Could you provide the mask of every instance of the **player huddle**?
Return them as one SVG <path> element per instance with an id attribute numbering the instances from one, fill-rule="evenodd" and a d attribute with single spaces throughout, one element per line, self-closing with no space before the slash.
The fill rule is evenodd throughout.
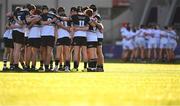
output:
<path id="1" fill-rule="evenodd" d="M 104 27 L 100 16 L 97 12 L 97 9 L 95 5 L 91 5 L 87 7 L 82 7 L 80 6 L 71 8 L 69 15 L 65 15 L 65 10 L 62 6 L 57 9 L 51 8 L 50 9 L 45 5 L 38 9 L 33 4 L 28 4 L 23 7 L 18 7 L 12 12 L 7 13 L 8 22 L 6 26 L 6 30 L 4 34 L 4 38 L 5 50 L 3 57 L 4 64 L 3 71 L 11 70 L 14 71 L 33 71 L 44 70 L 45 72 L 62 71 L 68 72 L 72 71 L 74 72 L 78 71 L 79 64 L 81 60 L 81 58 L 84 63 L 84 69 L 81 71 L 94 72 L 102 72 L 105 70 L 103 69 L 104 57 L 102 51 L 103 33 Z M 40 60 L 40 67 L 36 68 L 36 64 L 37 60 Z M 75 63 L 72 69 L 70 65 L 71 60 Z M 7 63 L 8 59 L 10 62 L 10 66 L 11 67 L 7 68 Z M 19 61 L 21 64 L 22 70 L 19 65 Z M 55 67 L 53 64 L 55 61 Z"/>
<path id="2" fill-rule="evenodd" d="M 158 25 L 147 25 L 149 26 L 142 25 L 138 28 L 139 27 L 133 27 L 129 24 L 124 24 L 122 28 L 121 29 L 121 33 L 123 41 L 122 40 L 123 49 L 123 53 L 122 57 L 124 61 L 128 61 L 135 62 L 140 61 L 138 60 L 145 62 L 143 61 L 154 62 L 162 62 L 164 61 L 169 62 L 173 62 L 175 58 L 175 56 L 174 51 L 177 45 L 177 41 L 178 37 L 174 29 L 170 26 L 165 26 L 164 28 L 160 29 Z"/>

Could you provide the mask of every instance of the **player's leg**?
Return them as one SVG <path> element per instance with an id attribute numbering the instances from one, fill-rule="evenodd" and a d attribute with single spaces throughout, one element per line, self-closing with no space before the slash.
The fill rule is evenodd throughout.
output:
<path id="1" fill-rule="evenodd" d="M 97 70 L 102 71 L 104 71 L 104 65 L 103 67 L 104 61 L 104 57 L 102 49 L 102 45 L 98 45 L 100 46 L 97 46 Z"/>
<path id="2" fill-rule="evenodd" d="M 32 47 L 32 54 L 31 61 L 32 59 L 31 71 L 37 71 L 36 66 L 36 61 L 37 63 L 36 59 L 37 61 L 38 48 L 34 47 Z"/>
<path id="3" fill-rule="evenodd" d="M 3 67 L 2 71 L 7 71 L 8 70 L 7 66 L 8 56 L 10 51 L 9 48 L 7 48 L 5 47 L 3 55 Z"/>
<path id="4" fill-rule="evenodd" d="M 43 60 L 44 60 L 43 57 L 43 53 L 42 46 L 40 46 L 39 54 L 40 62 L 40 66 L 38 70 L 43 70 L 43 63 L 44 65 Z"/>
<path id="5" fill-rule="evenodd" d="M 70 71 L 70 47 L 65 45 L 63 51 L 64 49 L 64 59 L 65 61 L 64 60 L 65 64 L 65 70 L 66 72 Z"/>
<path id="6" fill-rule="evenodd" d="M 60 60 L 62 53 L 62 46 L 58 45 L 56 48 L 55 62 L 55 64 L 54 71 L 58 71 L 58 67 L 59 67 Z M 62 63 L 61 66 L 62 68 Z"/>
<path id="7" fill-rule="evenodd" d="M 19 67 L 19 65 L 18 67 L 21 52 L 21 49 L 24 44 L 25 40 L 24 35 L 24 33 L 18 31 L 14 31 L 12 32 L 14 44 L 14 51 L 13 55 L 14 59 L 13 57 L 14 63 L 13 62 L 14 66 L 14 70 L 17 71 L 22 71 L 21 67 L 20 69 Z"/>
<path id="8" fill-rule="evenodd" d="M 64 61 L 65 67 L 65 71 L 68 72 L 70 71 L 70 66 L 71 52 L 70 50 L 71 46 L 71 39 L 69 37 L 65 37 L 63 41 L 63 46 L 64 44 L 63 48 L 64 52 L 63 51 L 64 55 Z"/>
<path id="9" fill-rule="evenodd" d="M 30 63 L 32 54 L 32 50 L 30 46 L 27 46 L 26 49 L 27 53 L 26 54 L 26 64 L 25 62 L 26 66 L 25 71 L 29 71 L 30 69 Z"/>
<path id="10" fill-rule="evenodd" d="M 74 69 L 71 71 L 78 71 L 79 63 L 79 54 L 80 46 L 74 46 L 74 53 L 73 51 L 74 55 L 73 57 L 74 63 Z"/>

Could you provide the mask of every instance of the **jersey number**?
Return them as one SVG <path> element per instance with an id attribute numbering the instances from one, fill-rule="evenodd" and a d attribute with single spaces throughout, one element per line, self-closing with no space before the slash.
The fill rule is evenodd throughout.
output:
<path id="1" fill-rule="evenodd" d="M 82 20 L 79 21 L 79 26 L 81 27 L 86 26 L 84 24 L 86 23 Z"/>
<path id="2" fill-rule="evenodd" d="M 67 22 L 65 21 L 60 22 L 66 27 L 68 26 Z"/>

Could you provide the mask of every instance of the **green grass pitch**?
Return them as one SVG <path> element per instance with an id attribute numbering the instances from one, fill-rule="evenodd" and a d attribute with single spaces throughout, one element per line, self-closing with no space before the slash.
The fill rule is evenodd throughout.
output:
<path id="1" fill-rule="evenodd" d="M 105 73 L 89 73 L 85 72 L 69 73 L 0 73 L 0 106 L 180 106 L 180 65 L 176 64 L 172 65 L 168 64 L 139 64 L 117 63 L 105 63 Z M 2 63 L 1 61 L 0 66 L 2 69 Z M 81 70 L 83 65 L 81 64 Z"/>

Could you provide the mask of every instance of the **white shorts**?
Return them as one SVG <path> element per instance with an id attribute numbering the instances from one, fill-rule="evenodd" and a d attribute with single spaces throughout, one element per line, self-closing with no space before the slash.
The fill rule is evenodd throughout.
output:
<path id="1" fill-rule="evenodd" d="M 123 44 L 123 50 L 133 50 L 134 48 L 134 47 L 131 41 L 124 41 Z"/>
<path id="2" fill-rule="evenodd" d="M 136 47 L 141 48 L 141 47 L 145 47 L 145 39 L 141 37 L 139 37 L 135 39 L 135 41 Z"/>
<path id="3" fill-rule="evenodd" d="M 148 42 L 148 49 L 149 49 L 156 48 L 154 49 L 158 48 L 158 40 L 154 38 L 150 38 Z"/>
<path id="4" fill-rule="evenodd" d="M 168 48 L 168 40 L 165 38 L 161 38 L 160 43 L 160 47 L 161 49 Z"/>
<path id="5" fill-rule="evenodd" d="M 168 43 L 168 48 L 171 49 L 175 50 L 177 46 L 177 42 L 174 40 L 170 40 Z"/>

